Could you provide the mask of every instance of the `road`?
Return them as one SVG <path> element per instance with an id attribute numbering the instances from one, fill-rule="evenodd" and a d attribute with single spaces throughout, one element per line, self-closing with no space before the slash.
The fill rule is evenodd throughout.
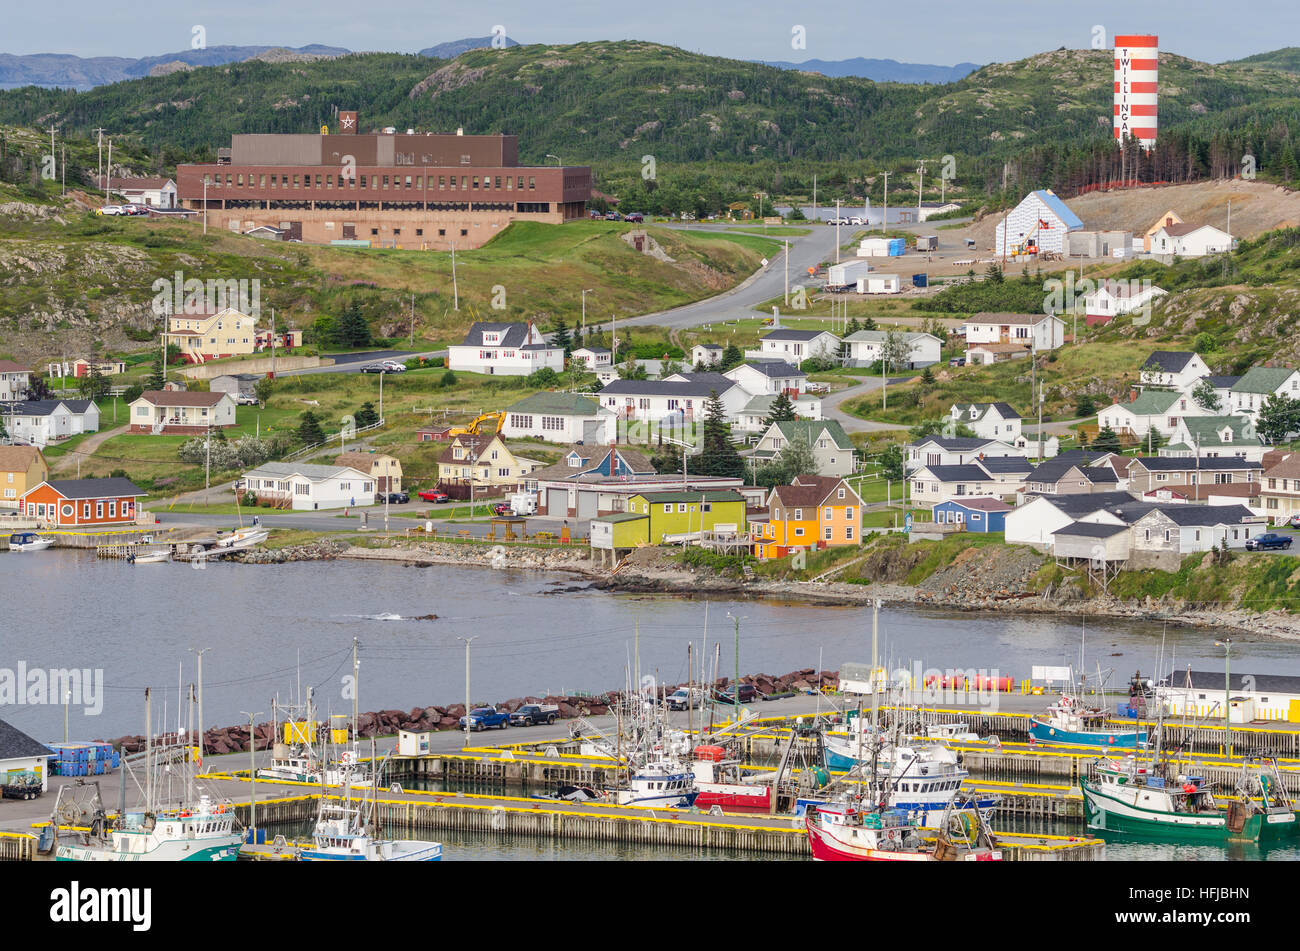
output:
<path id="1" fill-rule="evenodd" d="M 346 516 L 339 512 L 264 514 L 262 510 L 249 510 L 242 519 L 245 525 L 250 524 L 255 514 L 263 526 L 325 532 L 360 530 L 364 517 L 367 529 L 376 532 L 384 530 L 384 506 L 376 505 L 353 510 Z M 482 538 L 491 528 L 490 520 L 452 522 L 436 515 L 436 507 L 422 502 L 389 506 L 389 531 L 397 532 L 421 524 L 417 518 L 401 517 L 397 514 L 427 510 L 434 514 L 431 519 L 441 532 L 466 530 L 473 537 Z M 154 513 L 160 524 L 174 526 L 213 526 L 223 530 L 237 526 L 237 516 L 187 512 L 179 509 L 171 511 L 158 511 Z M 573 535 L 586 537 L 589 525 L 589 520 L 530 517 L 526 521 L 526 532 L 551 531 L 558 533 L 566 520 Z"/>
<path id="2" fill-rule="evenodd" d="M 277 377 L 284 377 L 330 373 L 359 373 L 364 365 L 387 359 L 392 359 L 404 362 L 411 359 L 422 357 L 427 358 L 446 357 L 447 350 L 430 351 L 388 350 L 337 354 L 326 354 L 325 356 L 335 361 L 333 365 L 328 366 L 281 371 L 277 371 Z"/>

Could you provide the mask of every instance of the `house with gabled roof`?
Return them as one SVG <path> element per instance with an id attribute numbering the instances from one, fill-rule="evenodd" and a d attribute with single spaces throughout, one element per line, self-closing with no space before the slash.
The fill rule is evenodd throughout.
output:
<path id="1" fill-rule="evenodd" d="M 1153 236 L 1163 228 L 1183 224 L 1183 220 L 1174 210 L 1169 210 L 1146 230 L 1143 240 L 1143 249 L 1145 253 L 1150 253 L 1152 249 L 1151 244 Z"/>
<path id="2" fill-rule="evenodd" d="M 973 431 L 977 437 L 1013 443 L 1021 435 L 1022 417 L 1007 402 L 991 402 L 989 403 L 955 403 L 950 409 L 950 421 L 956 425 L 964 425 Z"/>
<path id="3" fill-rule="evenodd" d="M 42 792 L 47 791 L 50 758 L 55 752 L 5 721 L 0 720 L 0 784 L 17 784 L 21 778 L 29 776 L 39 783 Z M 25 689 L 27 685 L 22 683 L 18 689 Z"/>
<path id="4" fill-rule="evenodd" d="M 1246 493 L 1251 496 L 1259 495 L 1263 463 L 1232 456 L 1200 458 L 1154 456 L 1131 458 L 1128 468 L 1128 488 L 1131 492 L 1144 494 L 1153 490 L 1189 487 L 1226 486 L 1235 485 L 1248 487 Z"/>
<path id="5" fill-rule="evenodd" d="M 91 400 L 71 399 L 48 399 L 44 400 L 25 400 L 0 403 L 0 416 L 3 416 L 9 439 L 14 444 L 44 447 L 54 442 L 87 432 L 96 432 L 99 428 L 100 413 L 97 405 Z"/>
<path id="6" fill-rule="evenodd" d="M 1104 325 L 1117 316 L 1129 314 L 1148 307 L 1155 299 L 1167 295 L 1167 291 L 1156 286 L 1135 281 L 1119 281 L 1105 279 L 1100 281 L 1096 289 L 1083 297 L 1086 326 Z"/>
<path id="7" fill-rule="evenodd" d="M 486 434 L 464 434 L 453 437 L 438 459 L 438 486 L 451 495 L 450 487 L 471 487 L 483 489 L 520 485 L 528 474 L 542 467 L 540 462 L 517 455 L 508 448 L 500 433 Z"/>
<path id="8" fill-rule="evenodd" d="M 1163 437 L 1171 437 L 1177 430 L 1180 420 L 1187 416 L 1204 416 L 1208 413 L 1189 395 L 1174 390 L 1151 389 L 1132 393 L 1129 401 L 1123 404 L 1116 402 L 1098 412 L 1098 429 L 1110 428 L 1118 435 L 1145 439 L 1149 430 L 1153 429 Z"/>
<path id="9" fill-rule="evenodd" d="M 747 362 L 724 372 L 723 376 L 736 382 L 750 395 L 778 394 L 785 392 L 793 397 L 802 392 L 807 379 L 806 374 L 795 366 L 782 360 L 758 360 Z"/>
<path id="10" fill-rule="evenodd" d="M 842 476 L 854 473 L 856 466 L 856 450 L 851 440 L 839 422 L 834 420 L 792 420 L 772 423 L 759 439 L 752 454 L 759 462 L 766 462 L 776 458 L 791 442 L 800 439 L 807 442 L 817 463 L 816 474 L 824 476 Z"/>
<path id="11" fill-rule="evenodd" d="M 1265 517 L 1254 514 L 1246 505 L 1181 505 L 1176 504 L 1156 507 L 1132 524 L 1133 540 L 1130 564 L 1135 569 L 1177 570 L 1183 557 L 1188 554 L 1208 551 L 1226 545 L 1230 549 L 1243 549 L 1248 539 L 1267 530 Z"/>
<path id="12" fill-rule="evenodd" d="M 733 419 L 753 395 L 735 381 L 717 374 L 703 374 L 709 377 L 720 377 L 726 385 L 713 380 L 696 380 L 679 373 L 676 378 L 665 380 L 614 380 L 604 386 L 597 396 L 602 407 L 611 412 L 620 420 L 631 420 L 676 426 L 703 421 L 709 399 L 716 391 L 727 419 Z"/>
<path id="13" fill-rule="evenodd" d="M 28 489 L 48 479 L 49 473 L 48 465 L 39 449 L 33 446 L 0 446 L 0 508 L 17 509 L 18 500 Z"/>
<path id="14" fill-rule="evenodd" d="M 0 359 L 0 402 L 25 399 L 30 387 L 31 370 L 11 360 L 5 359 Z"/>
<path id="15" fill-rule="evenodd" d="M 798 366 L 803 359 L 812 357 L 821 358 L 837 358 L 841 339 L 834 334 L 823 330 L 804 330 L 776 329 L 763 336 L 760 340 L 760 348 L 756 355 L 761 359 L 781 360 Z"/>
<path id="16" fill-rule="evenodd" d="M 978 533 L 1004 532 L 1006 514 L 1015 508 L 998 497 L 967 497 L 948 499 L 932 505 L 932 518 L 935 523 L 960 526 L 963 531 Z"/>
<path id="17" fill-rule="evenodd" d="M 598 396 L 559 392 L 540 392 L 527 397 L 507 407 L 502 433 L 508 439 L 533 437 L 556 443 L 592 443 L 605 446 L 617 438 L 617 419 L 614 413 L 598 404 Z"/>
<path id="18" fill-rule="evenodd" d="M 1163 225 L 1151 237 L 1150 253 L 1163 256 L 1196 257 L 1231 251 L 1236 247 L 1236 239 L 1226 232 L 1214 226 L 1181 223 L 1170 225 Z"/>
<path id="19" fill-rule="evenodd" d="M 1093 464 L 1071 454 L 1064 454 L 1041 463 L 1024 477 L 1024 496 L 1104 493 L 1118 490 L 1119 478 L 1115 470 L 1109 466 Z"/>
<path id="20" fill-rule="evenodd" d="M 588 345 L 573 350 L 570 354 L 570 358 L 573 363 L 584 366 L 590 371 L 596 371 L 600 369 L 612 367 L 613 352 L 608 348 Z"/>
<path id="21" fill-rule="evenodd" d="M 240 491 L 253 494 L 261 505 L 264 501 L 276 508 L 299 510 L 322 510 L 375 505 L 376 481 L 369 473 L 348 465 L 309 464 L 294 462 L 267 462 L 245 473 L 241 481 Z"/>
<path id="22" fill-rule="evenodd" d="M 696 344 L 691 351 L 691 361 L 693 366 L 700 367 L 707 367 L 720 361 L 724 349 L 721 345 L 710 343 Z"/>
<path id="23" fill-rule="evenodd" d="M 492 322 L 480 321 L 472 324 L 462 343 L 448 346 L 448 366 L 450 370 L 496 375 L 527 376 L 545 367 L 559 372 L 564 369 L 564 350 L 548 342 L 544 334 L 531 322 Z"/>
<path id="24" fill-rule="evenodd" d="M 1231 406 L 1228 412 L 1249 417 L 1252 423 L 1258 425 L 1259 413 L 1266 399 L 1273 396 L 1285 396 L 1292 399 L 1300 399 L 1300 370 L 1284 367 L 1253 367 L 1232 386 L 1230 392 Z"/>
<path id="25" fill-rule="evenodd" d="M 753 396 L 739 412 L 733 425 L 733 431 L 750 433 L 763 432 L 766 428 L 763 424 L 763 420 L 769 417 L 774 403 L 779 398 L 773 394 Z M 822 401 L 820 397 L 807 394 L 803 394 L 791 400 L 797 418 L 804 419 L 819 420 L 823 418 L 822 409 Z"/>
<path id="26" fill-rule="evenodd" d="M 1138 501 L 1129 493 L 1121 490 L 1082 494 L 1042 495 L 1028 497 L 1011 512 L 1007 513 L 1005 521 L 1005 539 L 1008 544 L 1023 544 L 1050 551 L 1054 543 L 1055 531 L 1077 522 L 1102 523 L 1118 526 L 1128 525 L 1155 506 Z"/>
<path id="27" fill-rule="evenodd" d="M 950 498 L 981 497 L 1000 497 L 1013 494 L 1018 486 L 1009 486 L 1004 482 L 994 477 L 977 463 L 949 465 L 924 466 L 909 474 L 911 500 L 915 505 L 929 507 Z"/>
<path id="28" fill-rule="evenodd" d="M 846 365 L 852 367 L 869 367 L 882 359 L 887 332 L 879 330 L 859 330 L 843 339 L 847 348 Z M 902 366 L 892 369 L 918 369 L 938 363 L 941 357 L 942 341 L 934 335 L 921 332 L 897 331 L 898 335 L 908 348 L 908 358 Z"/>
<path id="29" fill-rule="evenodd" d="M 924 465 L 960 465 L 987 457 L 998 456 L 1002 457 L 1017 456 L 1024 458 L 1024 452 L 1009 443 L 987 438 L 934 435 L 918 440 L 905 446 L 907 469 L 914 469 Z"/>
<path id="30" fill-rule="evenodd" d="M 1261 477 L 1262 484 L 1260 504 L 1265 515 L 1276 524 L 1284 523 L 1294 516 L 1300 515 L 1300 452 L 1279 453 L 1271 453 Z"/>
<path id="31" fill-rule="evenodd" d="M 117 526 L 133 524 L 137 515 L 137 500 L 147 495 L 127 478 L 113 477 L 45 481 L 29 489 L 18 500 L 18 515 L 35 519 L 42 524 L 56 527 Z"/>
<path id="32" fill-rule="evenodd" d="M 1232 457 L 1261 462 L 1267 449 L 1258 435 L 1250 418 L 1246 416 L 1200 416 L 1181 418 L 1167 445 L 1160 447 L 1157 455 L 1184 458 L 1199 456 L 1203 458 Z"/>
<path id="33" fill-rule="evenodd" d="M 146 391 L 130 405 L 130 433 L 173 434 L 182 433 L 203 434 L 214 428 L 228 428 L 236 425 L 236 403 L 228 392 L 168 391 Z"/>
<path id="34" fill-rule="evenodd" d="M 399 459 L 386 453 L 370 450 L 344 451 L 334 457 L 334 465 L 339 466 L 347 466 L 369 475 L 374 479 L 376 494 L 398 493 L 402 491 L 402 465 Z"/>
<path id="35" fill-rule="evenodd" d="M 192 363 L 203 363 L 210 360 L 255 352 L 257 348 L 257 316 L 244 313 L 233 306 L 194 312 L 180 311 L 169 316 L 167 330 L 164 336 L 164 344 L 177 344 L 185 361 Z"/>
<path id="36" fill-rule="evenodd" d="M 843 478 L 802 474 L 795 477 L 789 485 L 775 486 L 768 495 L 765 506 L 766 513 L 751 523 L 754 556 L 765 559 L 787 557 L 791 552 L 861 544 L 862 499 Z"/>
<path id="37" fill-rule="evenodd" d="M 1190 351 L 1158 351 L 1151 353 L 1140 369 L 1140 381 L 1144 386 L 1161 387 L 1189 393 L 1201 379 L 1210 375 L 1210 369 L 1199 355 Z"/>
<path id="38" fill-rule="evenodd" d="M 1061 318 L 1051 314 L 980 313 L 973 316 L 963 325 L 964 337 L 969 349 L 973 345 L 993 345 L 1022 346 L 1034 352 L 1042 352 L 1058 348 L 1064 344 L 1065 323 Z"/>

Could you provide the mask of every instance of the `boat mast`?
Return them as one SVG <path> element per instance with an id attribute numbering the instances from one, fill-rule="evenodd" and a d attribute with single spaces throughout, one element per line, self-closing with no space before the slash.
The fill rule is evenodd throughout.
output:
<path id="1" fill-rule="evenodd" d="M 146 722 L 145 749 L 146 791 L 145 804 L 146 814 L 153 812 L 153 783 L 152 760 L 151 721 L 151 688 L 145 687 Z"/>

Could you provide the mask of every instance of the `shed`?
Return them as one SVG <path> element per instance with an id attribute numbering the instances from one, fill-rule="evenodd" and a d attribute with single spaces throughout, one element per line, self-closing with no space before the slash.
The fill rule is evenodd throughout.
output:
<path id="1" fill-rule="evenodd" d="M 979 533 L 1001 532 L 1005 530 L 1006 513 L 1012 510 L 1012 506 L 997 498 L 967 498 L 963 499 L 949 499 L 932 506 L 932 515 L 935 522 L 941 524 L 957 524 L 963 526 L 963 531 Z"/>
<path id="2" fill-rule="evenodd" d="M 0 719 L 0 784 L 16 783 L 25 778 L 33 776 L 40 781 L 42 791 L 48 790 L 48 757 L 53 754 L 50 749 L 8 723 Z"/>

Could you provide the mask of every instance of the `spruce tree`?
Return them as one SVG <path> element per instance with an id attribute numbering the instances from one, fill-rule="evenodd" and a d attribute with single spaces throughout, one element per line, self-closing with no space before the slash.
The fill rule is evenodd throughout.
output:
<path id="1" fill-rule="evenodd" d="M 744 353 L 733 343 L 726 347 L 719 361 L 719 370 L 723 371 L 731 369 L 739 365 L 744 362 Z"/>
<path id="2" fill-rule="evenodd" d="M 154 358 L 152 366 L 152 370 L 146 381 L 145 389 L 152 391 L 161 391 L 165 383 L 165 377 L 162 353 L 158 353 Z"/>
<path id="3" fill-rule="evenodd" d="M 787 393 L 783 390 L 775 399 L 770 407 L 769 414 L 760 422 L 765 430 L 776 422 L 796 420 L 796 414 L 794 405 Z"/>
<path id="4" fill-rule="evenodd" d="M 569 329 L 564 321 L 561 317 L 557 322 L 552 334 L 552 345 L 563 350 L 566 357 L 570 355 L 573 349 L 573 339 Z"/>
<path id="5" fill-rule="evenodd" d="M 301 416 L 297 434 L 300 441 L 305 445 L 315 445 L 325 441 L 325 435 L 319 421 L 313 412 L 308 410 Z"/>
<path id="6" fill-rule="evenodd" d="M 1122 447 L 1117 433 L 1111 427 L 1107 426 L 1100 430 L 1096 438 L 1092 443 L 1092 449 L 1099 452 L 1106 452 L 1119 453 Z"/>
<path id="7" fill-rule="evenodd" d="M 702 450 L 698 456 L 692 458 L 693 467 L 697 474 L 730 477 L 740 477 L 744 475 L 745 463 L 730 441 L 726 411 L 715 389 L 706 403 L 703 430 Z"/>
<path id="8" fill-rule="evenodd" d="M 380 420 L 372 402 L 366 401 L 362 406 L 354 415 L 355 424 L 359 428 L 372 425 Z"/>
<path id="9" fill-rule="evenodd" d="M 353 301 L 347 305 L 337 325 L 337 340 L 340 346 L 355 348 L 368 346 L 373 342 L 369 326 L 363 314 L 359 302 Z"/>

